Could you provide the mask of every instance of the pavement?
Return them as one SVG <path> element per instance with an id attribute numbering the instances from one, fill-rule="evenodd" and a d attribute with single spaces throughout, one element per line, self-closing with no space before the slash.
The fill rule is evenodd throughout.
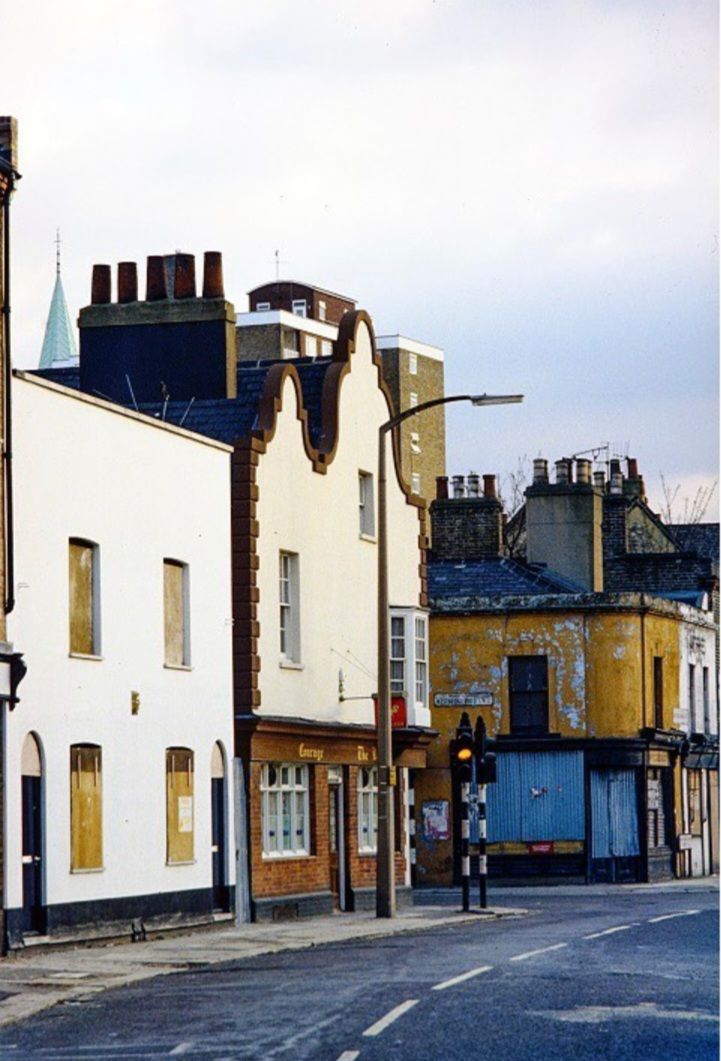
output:
<path id="1" fill-rule="evenodd" d="M 100 992 L 161 975 L 283 951 L 308 948 L 332 943 L 381 937 L 425 930 L 464 922 L 523 916 L 528 911 L 504 906 L 461 913 L 460 902 L 455 910 L 446 905 L 426 905 L 401 908 L 394 919 L 377 919 L 374 912 L 344 913 L 277 923 L 238 924 L 230 920 L 181 932 L 152 932 L 146 941 L 132 942 L 128 939 L 58 946 L 31 946 L 11 954 L 0 961 L 0 1026 L 24 1019 L 57 1005 L 80 1005 L 88 1003 Z"/>
<path id="2" fill-rule="evenodd" d="M 0 1027 L 58 1005 L 81 1005 L 91 1002 L 100 992 L 161 975 L 269 954 L 352 940 L 370 939 L 458 924 L 526 916 L 544 895 L 589 895 L 589 890 L 582 885 L 497 888 L 490 897 L 492 905 L 482 912 L 477 906 L 463 914 L 459 889 L 416 889 L 413 906 L 400 908 L 394 919 L 379 919 L 370 911 L 347 913 L 276 923 L 237 924 L 231 919 L 185 931 L 151 932 L 147 940 L 132 943 L 127 939 L 98 942 L 29 946 L 0 960 Z M 621 890 L 689 892 L 718 889 L 718 877 L 650 884 L 593 886 L 593 894 L 616 894 Z M 500 896 L 504 905 L 495 905 Z"/>

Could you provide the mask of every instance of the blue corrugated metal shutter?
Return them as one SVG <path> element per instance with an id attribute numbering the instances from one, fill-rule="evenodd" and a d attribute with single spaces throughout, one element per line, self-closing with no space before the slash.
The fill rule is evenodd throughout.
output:
<path id="1" fill-rule="evenodd" d="M 497 783 L 488 786 L 488 842 L 523 842 L 573 840 L 583 840 L 585 835 L 584 796 L 584 768 L 582 752 L 523 752 L 519 753 L 499 754 L 497 760 Z"/>
<path id="2" fill-rule="evenodd" d="M 592 857 L 602 859 L 617 857 L 631 857 L 640 855 L 637 801 L 637 787 L 636 771 L 632 769 L 591 770 L 592 844 Z"/>

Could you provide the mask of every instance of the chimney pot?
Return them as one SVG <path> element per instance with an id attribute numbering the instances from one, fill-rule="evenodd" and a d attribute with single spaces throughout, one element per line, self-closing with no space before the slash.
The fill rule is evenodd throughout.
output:
<path id="1" fill-rule="evenodd" d="M 97 264 L 93 266 L 91 293 L 91 304 L 106 304 L 111 302 L 111 267 L 108 265 L 101 265 Z"/>
<path id="2" fill-rule="evenodd" d="M 221 252 L 213 251 L 207 251 L 204 255 L 203 292 L 203 298 L 224 298 L 224 291 L 222 265 L 222 256 Z"/>
<path id="3" fill-rule="evenodd" d="M 577 483 L 590 484 L 591 480 L 591 461 L 587 459 L 578 459 L 576 463 L 577 479 Z"/>
<path id="4" fill-rule="evenodd" d="M 136 302 L 138 297 L 137 266 L 135 262 L 122 262 L 118 264 L 118 303 L 125 303 Z"/>
<path id="5" fill-rule="evenodd" d="M 533 460 L 533 480 L 534 484 L 539 484 L 548 483 L 548 461 L 542 458 L 538 458 Z"/>
<path id="6" fill-rule="evenodd" d="M 436 498 L 439 500 L 444 500 L 449 498 L 449 483 L 448 476 L 436 476 Z"/>
<path id="7" fill-rule="evenodd" d="M 496 476 L 493 474 L 484 474 L 483 479 L 483 496 L 488 499 L 496 499 Z"/>
<path id="8" fill-rule="evenodd" d="M 147 261 L 146 286 L 146 301 L 159 301 L 167 299 L 168 295 L 167 289 L 165 265 L 163 256 L 148 256 Z"/>
<path id="9" fill-rule="evenodd" d="M 570 474 L 569 461 L 565 459 L 562 459 L 555 462 L 556 484 L 566 484 L 571 481 Z"/>
<path id="10" fill-rule="evenodd" d="M 465 496 L 465 485 L 464 476 L 460 475 L 456 475 L 452 477 L 453 498 L 456 499 L 461 498 Z"/>
<path id="11" fill-rule="evenodd" d="M 598 490 L 605 491 L 605 472 L 601 470 L 593 473 L 593 484 Z"/>
<path id="12" fill-rule="evenodd" d="M 612 471 L 610 478 L 610 486 L 609 491 L 611 495 L 618 496 L 623 495 L 623 477 L 620 471 Z"/>
<path id="13" fill-rule="evenodd" d="M 612 478 L 614 474 L 621 474 L 621 469 L 620 460 L 616 459 L 611 459 L 609 467 L 609 478 Z"/>
<path id="14" fill-rule="evenodd" d="M 469 498 L 478 498 L 480 491 L 479 485 L 480 481 L 478 474 L 472 473 L 467 476 L 467 490 Z"/>
<path id="15" fill-rule="evenodd" d="M 639 477 L 638 472 L 638 464 L 637 460 L 632 458 L 627 458 L 627 472 L 628 478 L 632 479 L 636 479 Z"/>
<path id="16" fill-rule="evenodd" d="M 195 259 L 193 254 L 176 253 L 175 258 L 175 268 L 174 297 L 178 299 L 196 298 L 195 266 Z"/>

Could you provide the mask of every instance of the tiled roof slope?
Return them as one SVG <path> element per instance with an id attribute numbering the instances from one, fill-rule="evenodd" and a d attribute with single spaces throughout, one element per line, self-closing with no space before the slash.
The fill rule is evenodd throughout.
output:
<path id="1" fill-rule="evenodd" d="M 146 415 L 161 419 L 196 433 L 230 444 L 246 435 L 256 426 L 260 399 L 268 370 L 268 366 L 253 367 L 243 372 L 242 384 L 238 389 L 238 397 L 234 399 L 202 399 L 191 401 L 169 401 L 165 403 L 142 403 L 138 410 Z"/>
<path id="2" fill-rule="evenodd" d="M 30 370 L 35 375 L 48 381 L 74 389 L 80 390 L 80 374 L 79 365 L 60 368 L 53 368 Z"/>
<path id="3" fill-rule="evenodd" d="M 318 447 L 322 428 L 322 396 L 326 373 L 332 362 L 331 358 L 297 358 L 293 359 L 271 360 L 253 362 L 238 362 L 238 394 L 245 388 L 245 381 L 249 372 L 266 370 L 276 364 L 292 364 L 298 372 L 300 378 L 305 408 L 308 414 L 308 428 L 310 441 L 313 446 Z"/>
<path id="4" fill-rule="evenodd" d="M 694 552 L 701 556 L 717 561 L 719 560 L 719 523 L 698 523 L 694 524 L 676 524 L 668 528 L 682 550 L 689 552 Z"/>
<path id="5" fill-rule="evenodd" d="M 500 596 L 545 596 L 551 594 L 576 594 L 585 592 L 582 587 L 553 573 L 504 558 L 460 562 L 438 561 L 428 563 L 428 590 L 431 606 L 448 598 Z"/>

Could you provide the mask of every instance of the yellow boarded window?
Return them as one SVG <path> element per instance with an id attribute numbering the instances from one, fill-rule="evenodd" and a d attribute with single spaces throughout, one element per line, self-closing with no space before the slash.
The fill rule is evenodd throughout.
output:
<path id="1" fill-rule="evenodd" d="M 188 595 L 188 572 L 187 565 L 177 561 L 165 559 L 163 563 L 164 575 L 164 614 L 165 664 L 171 666 L 190 665 L 189 650 Z"/>
<path id="2" fill-rule="evenodd" d="M 102 751 L 98 745 L 73 745 L 70 750 L 71 758 L 71 871 L 103 868 L 102 822 Z"/>
<path id="3" fill-rule="evenodd" d="M 185 863 L 194 861 L 194 759 L 193 752 L 184 748 L 168 748 L 166 752 L 166 797 L 167 819 L 167 863 Z"/>
<path id="4" fill-rule="evenodd" d="M 97 633 L 96 608 L 97 590 L 97 547 L 91 543 L 71 538 L 69 545 L 69 637 L 71 653 L 90 655 L 98 654 L 99 649 Z"/>

